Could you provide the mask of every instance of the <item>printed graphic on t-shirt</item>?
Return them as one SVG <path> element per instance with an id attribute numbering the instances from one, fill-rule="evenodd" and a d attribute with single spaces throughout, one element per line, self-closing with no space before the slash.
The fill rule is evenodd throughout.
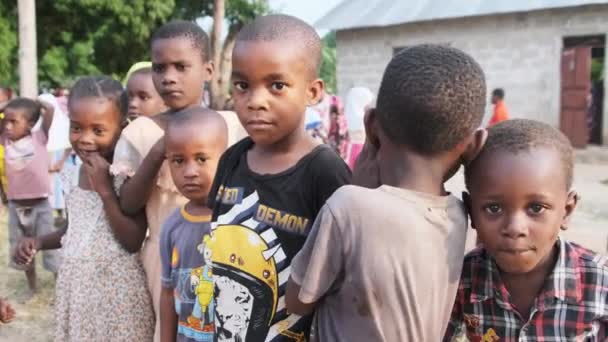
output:
<path id="1" fill-rule="evenodd" d="M 9 143 L 5 146 L 5 162 L 13 169 L 18 171 L 24 169 L 34 157 L 34 142 L 32 136 L 27 136 L 17 141 Z"/>
<path id="2" fill-rule="evenodd" d="M 178 326 L 178 334 L 185 336 L 195 341 L 199 341 L 208 342 L 213 341 L 214 329 L 214 307 L 213 292 L 214 288 L 213 277 L 213 271 L 211 257 L 211 251 L 205 244 L 209 237 L 207 234 L 197 247 L 198 252 L 204 256 L 205 262 L 204 266 L 193 268 L 178 268 L 180 255 L 177 248 L 173 247 L 171 262 L 173 270 L 173 275 L 175 287 L 174 294 L 175 310 L 179 317 Z"/>
<path id="3" fill-rule="evenodd" d="M 290 271 L 289 262 L 274 230 L 286 228 L 295 231 L 306 228 L 306 223 L 300 218 L 259 204 L 258 192 L 253 192 L 224 214 L 218 217 L 217 222 L 213 224 L 211 236 L 207 242 L 207 246 L 211 251 L 215 284 L 216 323 L 216 338 L 220 341 L 271 341 L 277 338 L 286 337 L 294 341 L 301 341 L 305 339 L 304 332 L 300 324 L 301 317 L 293 314 L 287 314 L 283 298 Z M 276 222 L 282 227 L 272 228 Z M 272 214 L 267 212 L 272 209 Z"/>

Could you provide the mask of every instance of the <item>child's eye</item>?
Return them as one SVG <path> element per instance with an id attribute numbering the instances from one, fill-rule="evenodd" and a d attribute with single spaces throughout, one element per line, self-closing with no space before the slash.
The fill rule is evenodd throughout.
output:
<path id="1" fill-rule="evenodd" d="M 173 160 L 172 158 L 172 163 L 177 164 L 175 165 L 179 165 L 183 163 L 183 159 L 181 158 L 174 158 Z"/>
<path id="2" fill-rule="evenodd" d="M 283 90 L 286 85 L 285 83 L 277 82 L 273 82 L 271 86 L 273 90 L 278 91 L 279 91 Z"/>
<path id="3" fill-rule="evenodd" d="M 101 135 L 105 132 L 101 129 L 97 128 L 95 130 L 94 128 L 94 133 L 97 135 Z"/>
<path id="4" fill-rule="evenodd" d="M 205 163 L 207 159 L 203 157 L 197 157 L 196 160 L 199 163 Z"/>
<path id="5" fill-rule="evenodd" d="M 528 209 L 530 213 L 537 215 L 543 213 L 546 208 L 542 205 L 538 203 L 533 203 L 529 205 Z"/>
<path id="6" fill-rule="evenodd" d="M 244 90 L 248 89 L 248 84 L 246 82 L 242 82 L 238 81 L 240 82 L 234 82 L 233 85 L 234 88 L 240 91 L 244 91 Z"/>
<path id="7" fill-rule="evenodd" d="M 80 128 L 78 127 L 70 127 L 70 130 L 75 133 L 80 132 Z"/>
<path id="8" fill-rule="evenodd" d="M 493 203 L 495 204 L 490 204 L 485 206 L 484 209 L 486 213 L 493 215 L 497 214 L 503 211 L 502 210 L 501 205 Z"/>
<path id="9" fill-rule="evenodd" d="M 164 71 L 165 69 L 164 65 L 161 65 L 153 64 L 152 68 L 153 72 L 158 73 L 160 73 Z"/>
<path id="10" fill-rule="evenodd" d="M 185 69 L 186 68 L 185 65 L 181 64 L 176 64 L 176 67 L 175 65 L 176 70 L 181 71 L 179 72 L 183 72 Z"/>

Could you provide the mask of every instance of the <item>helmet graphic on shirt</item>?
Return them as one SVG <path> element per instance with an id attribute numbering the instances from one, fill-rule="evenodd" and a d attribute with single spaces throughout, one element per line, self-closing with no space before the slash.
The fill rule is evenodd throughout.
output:
<path id="1" fill-rule="evenodd" d="M 258 233 L 247 227 L 239 225 L 223 225 L 216 228 L 206 242 L 206 247 L 211 250 L 216 291 L 216 333 L 220 341 L 237 339 L 248 340 L 263 340 L 266 335 L 269 326 L 275 314 L 278 298 L 278 279 L 276 263 L 273 257 L 279 246 L 270 247 Z"/>

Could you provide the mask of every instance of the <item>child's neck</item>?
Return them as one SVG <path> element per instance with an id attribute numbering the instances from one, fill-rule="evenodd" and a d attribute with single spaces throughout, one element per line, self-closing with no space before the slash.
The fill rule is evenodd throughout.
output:
<path id="1" fill-rule="evenodd" d="M 211 209 L 207 207 L 207 199 L 205 198 L 206 199 L 196 200 L 191 200 L 185 204 L 185 210 L 189 215 L 196 216 L 207 216 L 212 214 L 212 210 Z"/>
<path id="2" fill-rule="evenodd" d="M 546 259 L 541 261 L 537 267 L 528 273 L 510 273 L 500 272 L 502 280 L 510 295 L 512 304 L 514 304 L 517 310 L 525 320 L 529 319 L 530 314 L 535 301 L 545 284 L 546 280 L 553 271 L 559 252 L 557 247 L 554 247 L 550 254 Z"/>
<path id="3" fill-rule="evenodd" d="M 314 139 L 303 129 L 298 128 L 298 129 L 282 139 L 272 144 L 268 145 L 255 144 L 253 149 L 255 149 L 258 153 L 263 154 L 269 154 L 273 155 L 282 154 L 288 154 L 301 149 L 310 149 L 314 144 Z"/>
<path id="4" fill-rule="evenodd" d="M 451 164 L 446 157 L 426 156 L 410 151 L 405 151 L 400 147 L 384 145 L 378 152 L 378 159 L 380 174 L 380 183 L 391 186 L 418 192 L 441 196 L 445 196 L 446 192 L 444 186 L 445 179 L 450 168 L 445 166 Z"/>
<path id="5" fill-rule="evenodd" d="M 253 148 L 250 150 L 247 156 L 247 161 L 249 169 L 258 174 L 276 174 L 284 171 L 296 165 L 298 161 L 313 150 L 319 144 L 304 130 L 299 130 L 276 143 L 269 145 L 254 144 Z"/>

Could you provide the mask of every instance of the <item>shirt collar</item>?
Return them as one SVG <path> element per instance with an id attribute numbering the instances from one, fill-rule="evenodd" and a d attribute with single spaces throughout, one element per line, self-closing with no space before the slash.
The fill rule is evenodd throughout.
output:
<path id="1" fill-rule="evenodd" d="M 558 254 L 558 259 L 552 272 L 548 277 L 539 298 L 555 298 L 571 304 L 579 303 L 582 299 L 580 259 L 579 253 L 568 243 L 561 239 L 558 239 L 557 244 L 559 249 Z M 471 303 L 479 302 L 496 297 L 506 303 L 508 303 L 508 293 L 500 277 L 497 265 L 492 257 L 484 250 L 479 261 L 474 264 L 471 275 Z"/>

